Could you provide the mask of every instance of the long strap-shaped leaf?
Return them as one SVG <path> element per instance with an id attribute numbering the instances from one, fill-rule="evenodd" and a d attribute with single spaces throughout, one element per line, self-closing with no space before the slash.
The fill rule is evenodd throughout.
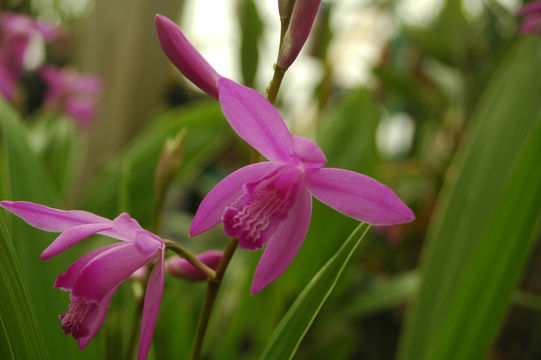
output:
<path id="1" fill-rule="evenodd" d="M 16 254 L 6 228 L 5 220 L 0 213 L 0 291 L 1 295 L 0 308 L 0 359 L 44 359 L 48 358 L 45 348 L 43 338 L 37 324 L 35 314 Z"/>
<path id="2" fill-rule="evenodd" d="M 268 360 L 275 359 L 280 360 L 291 359 L 295 353 L 301 341 L 317 315 L 322 306 L 334 288 L 347 263 L 355 250 L 359 245 L 367 232 L 370 226 L 369 224 L 361 223 L 352 233 L 336 253 L 315 276 L 305 288 L 279 323 L 265 349 L 261 358 L 263 360 Z"/>

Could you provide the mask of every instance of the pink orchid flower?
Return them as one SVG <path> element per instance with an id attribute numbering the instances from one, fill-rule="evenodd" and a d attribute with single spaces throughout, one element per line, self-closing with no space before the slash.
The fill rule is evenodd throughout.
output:
<path id="1" fill-rule="evenodd" d="M 340 212 L 355 219 L 376 225 L 388 225 L 412 221 L 415 215 L 388 187 L 367 176 L 347 170 L 323 168 L 327 160 L 316 142 L 300 136 L 292 136 L 277 110 L 259 93 L 219 75 L 185 37 L 177 25 L 162 15 L 156 15 L 156 25 L 161 45 L 165 53 L 177 68 L 198 87 L 219 100 L 227 120 L 240 137 L 257 150 L 269 161 L 246 166 L 229 175 L 211 190 L 199 206 L 190 229 L 190 236 L 195 236 L 223 222 L 226 235 L 238 238 L 240 248 L 251 250 L 265 248 L 255 272 L 250 293 L 255 294 L 279 277 L 291 263 L 306 236 L 310 222 L 313 196 Z"/>
<path id="2" fill-rule="evenodd" d="M 186 260 L 186 259 L 178 257 L 171 257 L 166 260 L 165 268 L 166 272 L 171 275 L 193 281 L 204 281 L 208 279 L 208 276 L 202 272 Z M 223 251 L 211 250 L 202 253 L 196 256 L 200 261 L 215 271 L 219 262 L 223 256 Z"/>
<path id="3" fill-rule="evenodd" d="M 164 280 L 164 261 L 165 247 L 162 239 L 144 229 L 126 213 L 121 214 L 112 221 L 89 212 L 76 210 L 66 211 L 24 201 L 1 201 L 0 205 L 33 226 L 42 230 L 62 233 L 42 252 L 40 259 L 46 260 L 62 252 L 85 238 L 94 234 L 102 234 L 122 241 L 92 251 L 81 257 L 62 274 L 57 277 L 54 287 L 69 291 L 71 303 L 68 312 L 60 316 L 65 334 L 71 334 L 77 340 L 81 350 L 85 348 L 97 332 L 103 321 L 111 298 L 118 286 L 136 270 L 142 266 L 157 259 L 157 263 L 150 275 L 145 295 L 140 336 L 138 359 L 142 360 L 146 358 L 150 347 L 163 290 Z"/>
<path id="4" fill-rule="evenodd" d="M 266 246 L 255 272 L 251 292 L 255 294 L 279 277 L 291 263 L 306 236 L 311 218 L 312 196 L 345 215 L 375 225 L 388 225 L 412 221 L 415 215 L 395 194 L 390 188 L 365 175 L 343 169 L 325 168 L 326 158 L 316 143 L 305 137 L 291 135 L 285 123 L 276 109 L 259 93 L 225 78 L 220 78 L 218 82 L 219 100 L 226 118 L 237 134 L 269 160 L 243 167 L 228 176 L 213 188 L 203 200 L 195 215 L 190 231 L 190 236 L 195 236 L 222 222 L 227 235 L 238 239 L 241 248 L 253 250 Z"/>
<path id="5" fill-rule="evenodd" d="M 520 32 L 526 34 L 541 34 L 541 1 L 534 1 L 526 4 L 518 10 L 518 15 L 525 17 L 523 24 L 521 25 Z"/>
<path id="6" fill-rule="evenodd" d="M 51 66 L 44 66 L 39 70 L 39 74 L 47 85 L 47 91 L 45 95 L 44 102 L 45 107 L 52 108 L 58 108 L 69 117 L 75 120 L 80 126 L 87 127 L 96 116 L 98 97 L 102 87 L 101 79 L 95 75 L 80 74 L 73 70 L 69 69 L 61 69 Z"/>

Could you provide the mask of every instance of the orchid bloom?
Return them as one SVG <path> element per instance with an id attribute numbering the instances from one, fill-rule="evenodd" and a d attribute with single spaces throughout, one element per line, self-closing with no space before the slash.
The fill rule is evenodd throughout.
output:
<path id="1" fill-rule="evenodd" d="M 47 42 L 53 41 L 60 33 L 58 28 L 50 22 L 38 21 L 26 15 L 8 12 L 4 12 L 0 14 L 0 92 L 8 101 L 14 101 L 17 88 L 17 84 L 24 66 L 24 59 L 26 51 L 33 38 L 40 38 Z"/>
<path id="2" fill-rule="evenodd" d="M 518 14 L 525 17 L 523 24 L 521 26 L 520 31 L 525 34 L 541 34 L 541 1 L 534 1 L 526 4 L 518 10 Z"/>
<path id="3" fill-rule="evenodd" d="M 388 187 L 365 175 L 343 169 L 323 168 L 327 159 L 316 143 L 305 137 L 291 135 L 285 123 L 276 109 L 259 93 L 225 78 L 220 78 L 218 84 L 220 104 L 227 120 L 239 136 L 269 160 L 246 166 L 232 173 L 214 187 L 203 200 L 196 213 L 190 231 L 190 236 L 196 236 L 223 221 L 226 235 L 238 238 L 240 248 L 251 250 L 265 248 L 254 275 L 251 291 L 253 295 L 280 276 L 291 263 L 306 236 L 311 218 L 312 196 L 345 215 L 375 225 L 388 225 L 413 221 L 414 214 Z"/>
<path id="4" fill-rule="evenodd" d="M 78 343 L 81 350 L 85 348 L 97 332 L 103 321 L 110 301 L 117 287 L 137 269 L 157 259 L 157 263 L 150 275 L 144 301 L 140 337 L 138 359 L 142 360 L 146 358 L 150 347 L 163 290 L 165 245 L 161 238 L 143 229 L 138 222 L 125 213 L 121 214 L 112 221 L 89 212 L 76 210 L 66 211 L 24 201 L 1 201 L 0 206 L 26 221 L 30 225 L 45 231 L 62 233 L 42 252 L 40 259 L 46 260 L 62 252 L 85 238 L 94 234 L 102 234 L 122 241 L 92 251 L 81 257 L 62 274 L 57 277 L 54 287 L 70 292 L 71 303 L 68 312 L 60 316 L 65 334 L 71 333 Z"/>
<path id="5" fill-rule="evenodd" d="M 161 45 L 165 53 L 177 68 L 197 86 L 219 100 L 226 118 L 237 134 L 269 160 L 243 167 L 228 176 L 212 189 L 199 206 L 190 229 L 190 236 L 195 236 L 223 222 L 226 235 L 238 238 L 240 247 L 248 250 L 265 249 L 256 269 L 250 293 L 255 294 L 280 276 L 291 263 L 306 236 L 310 222 L 313 196 L 335 209 L 355 219 L 376 225 L 388 225 L 412 221 L 414 216 L 411 210 L 386 186 L 367 176 L 347 170 L 324 168 L 326 158 L 318 145 L 311 140 L 300 136 L 292 136 L 277 110 L 259 93 L 221 76 L 216 72 L 186 38 L 178 26 L 162 15 L 156 15 L 156 24 Z"/>
<path id="6" fill-rule="evenodd" d="M 204 281 L 208 279 L 208 276 L 198 269 L 184 258 L 178 257 L 171 257 L 167 259 L 165 266 L 165 271 L 171 275 L 193 281 Z M 196 256 L 200 261 L 215 271 L 223 255 L 223 251 L 211 250 L 202 253 Z"/>
<path id="7" fill-rule="evenodd" d="M 98 96 L 101 91 L 102 85 L 101 80 L 98 76 L 92 75 L 80 74 L 70 69 L 61 69 L 51 66 L 44 66 L 39 70 L 39 74 L 47 85 L 47 91 L 45 95 L 44 102 L 45 106 L 51 108 L 57 107 L 68 116 L 73 119 L 80 125 L 84 127 L 89 125 L 96 115 L 97 109 Z"/>

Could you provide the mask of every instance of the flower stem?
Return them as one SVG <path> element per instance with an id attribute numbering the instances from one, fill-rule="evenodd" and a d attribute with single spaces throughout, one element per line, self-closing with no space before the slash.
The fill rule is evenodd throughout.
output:
<path id="1" fill-rule="evenodd" d="M 217 278 L 217 273 L 211 268 L 202 262 L 195 256 L 190 252 L 179 244 L 173 241 L 165 239 L 164 242 L 166 248 L 171 250 L 177 253 L 181 257 L 187 260 L 191 264 L 206 275 L 211 280 Z"/>
<path id="2" fill-rule="evenodd" d="M 282 67 L 275 63 L 274 68 L 274 74 L 272 79 L 267 90 L 267 98 L 271 104 L 274 104 L 276 100 L 279 89 L 280 89 L 281 83 L 287 69 Z"/>
<path id="3" fill-rule="evenodd" d="M 236 249 L 239 241 L 235 238 L 231 238 L 216 269 L 216 276 L 208 281 L 206 296 L 201 310 L 199 318 L 190 358 L 192 360 L 199 360 L 206 331 L 214 305 L 221 283 L 223 276 Z"/>

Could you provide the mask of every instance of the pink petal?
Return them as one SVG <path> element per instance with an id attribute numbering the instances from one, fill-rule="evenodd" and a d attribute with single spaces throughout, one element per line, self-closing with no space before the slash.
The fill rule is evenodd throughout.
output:
<path id="1" fill-rule="evenodd" d="M 341 213 L 361 221 L 376 225 L 388 225 L 409 222 L 414 219 L 414 214 L 396 195 L 390 188 L 367 176 L 354 172 L 342 169 L 324 168 L 308 174 L 308 187 L 313 196 Z"/>
<path id="2" fill-rule="evenodd" d="M 98 305 L 98 311 L 95 319 L 91 327 L 90 333 L 86 336 L 78 339 L 78 343 L 80 350 L 83 350 L 88 344 L 96 334 L 104 320 L 109 304 L 113 295 L 117 288 L 118 287 L 114 287 L 110 292 L 106 294 Z"/>
<path id="3" fill-rule="evenodd" d="M 526 34 L 541 34 L 541 13 L 533 13 L 535 14 L 528 15 L 525 19 L 523 23 L 520 28 L 520 32 Z"/>
<path id="4" fill-rule="evenodd" d="M 99 302 L 108 292 L 127 278 L 136 270 L 156 257 L 156 253 L 150 255 L 142 253 L 134 243 L 127 242 L 111 248 L 92 259 L 81 271 L 72 289 L 73 295 L 79 297 L 92 301 Z M 156 252 L 160 249 L 156 247 Z"/>
<path id="5" fill-rule="evenodd" d="M 112 224 L 102 223 L 96 223 L 94 224 L 85 224 L 72 227 L 67 229 L 52 242 L 42 253 L 40 257 L 41 260 L 46 260 L 58 254 L 82 240 L 96 233 L 112 228 Z"/>
<path id="6" fill-rule="evenodd" d="M 262 162 L 260 163 L 252 164 L 244 167 L 230 174 L 213 188 L 202 201 L 194 217 L 190 230 L 190 236 L 195 236 L 211 228 L 220 222 L 225 208 L 241 195 L 243 190 L 244 183 L 255 181 L 263 177 L 263 176 L 281 165 L 269 162 Z"/>
<path id="7" fill-rule="evenodd" d="M 164 273 L 165 247 L 162 247 L 161 251 L 160 260 L 155 265 L 150 275 L 145 294 L 141 326 L 138 357 L 138 360 L 143 360 L 147 357 L 151 344 L 163 291 L 164 283 Z"/>
<path id="8" fill-rule="evenodd" d="M 311 216 L 312 206 L 312 198 L 310 193 L 305 189 L 301 194 L 296 202 L 290 210 L 287 218 L 283 222 L 267 245 L 255 271 L 254 277 L 251 290 L 252 295 L 260 291 L 279 277 L 287 268 L 293 260 L 304 240 L 308 230 Z"/>
<path id="9" fill-rule="evenodd" d="M 207 279 L 208 277 L 185 259 L 178 257 L 170 257 L 167 261 L 165 267 L 166 272 L 171 275 L 194 281 L 202 281 Z M 197 255 L 198 259 L 210 268 L 215 270 L 223 255 L 223 251 L 211 250 Z"/>
<path id="10" fill-rule="evenodd" d="M 285 123 L 278 112 L 266 98 L 254 90 L 236 83 L 226 78 L 222 78 L 218 80 L 219 96 L 219 100 L 223 111 L 228 121 L 237 134 L 269 160 L 281 162 L 290 162 L 293 155 L 293 143 L 291 135 Z"/>
<path id="11" fill-rule="evenodd" d="M 0 53 L 0 94 L 4 96 L 7 100 L 11 102 L 15 100 L 15 95 L 17 88 L 17 80 L 10 70 L 7 65 L 3 63 L 3 59 L 1 57 L 4 56 L 2 53 Z"/>
<path id="12" fill-rule="evenodd" d="M 102 223 L 111 224 L 110 220 L 85 211 L 75 210 L 68 210 L 70 211 L 56 209 L 34 203 L 23 201 L 1 201 L 0 205 L 17 216 L 21 218 L 30 225 L 45 231 L 56 232 L 62 232 L 71 227 L 85 224 L 96 223 Z"/>
<path id="13" fill-rule="evenodd" d="M 202 90 L 218 100 L 218 93 L 217 82 L 220 76 L 208 63 L 195 48 L 186 38 L 178 26 L 165 16 L 158 14 L 155 17 L 155 22 L 161 47 L 167 56 L 171 61 L 180 71 L 183 74 Z"/>
<path id="14" fill-rule="evenodd" d="M 89 262 L 102 253 L 108 251 L 109 249 L 117 247 L 122 245 L 122 243 L 117 243 L 105 246 L 92 251 L 86 254 L 80 258 L 74 263 L 68 267 L 66 273 L 58 275 L 58 276 L 54 285 L 54 288 L 60 288 L 67 291 L 71 291 L 78 278 L 81 271 Z"/>
<path id="15" fill-rule="evenodd" d="M 293 135 L 293 143 L 294 151 L 297 156 L 302 164 L 303 168 L 308 169 L 317 169 L 322 167 L 326 164 L 327 160 L 324 154 L 320 148 L 313 140 L 301 136 Z"/>

